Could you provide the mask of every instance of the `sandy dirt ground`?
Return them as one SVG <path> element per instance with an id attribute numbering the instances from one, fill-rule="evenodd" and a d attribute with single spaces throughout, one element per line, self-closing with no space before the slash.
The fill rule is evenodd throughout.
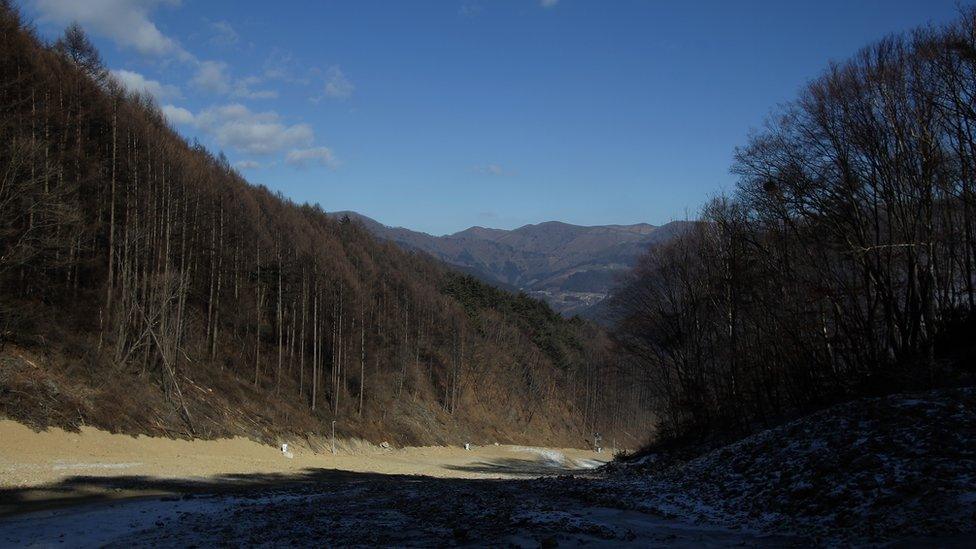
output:
<path id="1" fill-rule="evenodd" d="M 598 489 L 599 466 L 611 457 L 608 452 L 495 445 L 470 449 L 442 447 L 390 449 L 344 440 L 332 456 L 330 441 L 313 441 L 319 454 L 302 441 L 289 442 L 290 459 L 278 449 L 246 440 L 188 441 L 114 435 L 89 428 L 75 434 L 55 429 L 38 433 L 14 422 L 0 420 L 0 547 L 43 546 L 94 547 L 171 547 L 227 545 L 268 546 L 564 546 L 589 545 L 646 547 L 763 545 L 780 546 L 793 540 L 688 522 L 677 517 L 641 512 L 621 503 L 612 489 Z"/>
<path id="2" fill-rule="evenodd" d="M 285 456 L 280 449 L 243 438 L 193 441 L 113 434 L 89 427 L 82 428 L 80 433 L 67 432 L 56 428 L 38 432 L 14 421 L 0 419 L 0 488 L 31 487 L 53 483 L 79 475 L 92 477 L 145 476 L 166 479 L 185 479 L 235 475 L 296 473 L 311 468 L 325 468 L 345 471 L 461 478 L 508 478 L 593 468 L 613 458 L 611 450 L 600 453 L 577 449 L 543 449 L 510 445 L 472 446 L 470 451 L 460 447 L 431 447 L 385 448 L 359 441 L 339 440 L 335 456 L 331 452 L 331 440 L 316 440 L 319 452 L 313 452 L 305 440 L 286 441 L 291 458 Z"/>

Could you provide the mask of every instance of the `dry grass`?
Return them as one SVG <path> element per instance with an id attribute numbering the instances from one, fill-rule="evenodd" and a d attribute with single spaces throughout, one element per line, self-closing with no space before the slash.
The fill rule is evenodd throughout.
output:
<path id="1" fill-rule="evenodd" d="M 55 426 L 74 431 L 87 424 L 113 433 L 203 439 L 241 436 L 269 444 L 297 435 L 309 441 L 331 436 L 332 415 L 325 403 L 315 414 L 298 395 L 298 387 L 284 375 L 277 398 L 265 384 L 256 390 L 252 382 L 212 364 L 188 364 L 179 375 L 179 383 L 191 420 L 189 424 L 181 415 L 176 396 L 165 391 L 165 383 L 150 372 L 108 366 L 106 357 L 92 347 L 76 343 L 62 347 L 48 346 L 46 355 L 19 345 L 7 345 L 0 353 L 0 414 L 39 430 Z M 560 433 L 560 423 L 540 417 L 519 428 L 505 419 L 512 410 L 493 410 L 484 406 L 473 406 L 469 413 L 452 415 L 418 395 L 405 393 L 399 402 L 388 399 L 361 417 L 354 413 L 336 418 L 336 434 L 343 439 L 355 438 L 374 444 L 388 442 L 394 446 L 448 445 L 510 443 L 582 448 L 585 442 L 568 429 Z"/>

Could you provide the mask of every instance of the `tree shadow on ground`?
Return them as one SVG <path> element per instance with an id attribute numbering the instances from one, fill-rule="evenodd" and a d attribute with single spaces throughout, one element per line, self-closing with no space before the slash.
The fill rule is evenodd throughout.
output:
<path id="1" fill-rule="evenodd" d="M 462 465 L 443 465 L 445 470 L 509 477 L 504 479 L 479 479 L 445 478 L 412 475 L 357 472 L 320 468 L 308 468 L 288 473 L 248 473 L 189 478 L 164 478 L 142 475 L 99 476 L 79 475 L 65 478 L 57 482 L 40 486 L 0 488 L 0 517 L 9 515 L 86 503 L 144 497 L 182 496 L 196 494 L 260 494 L 269 490 L 302 489 L 338 484 L 380 481 L 399 484 L 427 483 L 450 484 L 460 488 L 486 482 L 500 483 L 521 481 L 544 476 L 588 476 L 594 469 L 579 468 L 540 459 L 501 458 Z"/>
<path id="2" fill-rule="evenodd" d="M 79 504 L 144 497 L 190 497 L 203 494 L 248 496 L 259 495 L 271 490 L 300 490 L 315 487 L 326 488 L 330 485 L 376 481 L 400 483 L 418 482 L 430 477 L 353 472 L 334 469 L 307 468 L 293 473 L 264 473 L 232 474 L 194 478 L 163 478 L 141 475 L 101 476 L 72 476 L 50 484 L 28 487 L 0 488 L 0 517 Z"/>
<path id="3" fill-rule="evenodd" d="M 310 468 L 287 474 L 235 474 L 199 479 L 166 479 L 143 476 L 75 476 L 47 486 L 0 489 L 0 514 L 12 515 L 85 503 L 83 507 L 58 513 L 0 517 L 0 545 L 53 545 L 65 539 L 84 540 L 93 535 L 92 545 L 202 546 L 225 545 L 445 546 L 466 545 L 501 546 L 573 546 L 596 543 L 608 546 L 724 546 L 737 544 L 783 546 L 782 540 L 689 525 L 664 517 L 631 511 L 591 491 L 590 479 L 564 477 L 542 481 L 521 478 L 469 479 L 352 472 L 332 469 Z M 566 467 L 541 467 L 537 460 L 505 459 L 453 468 L 465 471 L 530 475 L 574 472 Z M 127 531 L 115 531 L 121 523 Z"/>
<path id="4" fill-rule="evenodd" d="M 490 461 L 484 461 L 462 465 L 444 465 L 445 469 L 462 472 L 471 472 L 485 474 L 496 474 L 517 477 L 533 478 L 543 476 L 572 475 L 583 475 L 592 473 L 593 469 L 587 468 L 571 467 L 567 465 L 549 461 L 542 461 L 535 459 L 502 458 Z"/>
<path id="5" fill-rule="evenodd" d="M 103 477 L 75 476 L 45 486 L 0 489 L 0 546 L 8 543 L 54 543 L 72 528 L 96 532 L 104 525 L 132 522 L 133 530 L 112 542 L 124 547 L 129 541 L 166 546 L 228 544 L 310 545 L 315 540 L 334 545 L 450 545 L 505 536 L 521 528 L 518 516 L 520 509 L 535 509 L 535 498 L 526 498 L 528 479 L 467 479 L 355 472 L 309 467 L 292 473 L 236 474 L 196 479 L 169 479 L 135 475 Z M 141 517 L 158 514 L 148 525 L 135 526 Z M 24 520 L 35 521 L 25 528 Z M 50 510 L 54 513 L 31 513 Z M 218 509 L 213 513 L 200 510 Z"/>

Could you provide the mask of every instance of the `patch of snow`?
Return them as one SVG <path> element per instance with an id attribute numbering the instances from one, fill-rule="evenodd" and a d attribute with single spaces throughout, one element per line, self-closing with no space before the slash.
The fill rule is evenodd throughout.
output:
<path id="1" fill-rule="evenodd" d="M 581 469 L 595 469 L 600 467 L 606 464 L 607 462 L 594 459 L 576 459 L 574 461 L 577 467 Z"/>
<path id="2" fill-rule="evenodd" d="M 654 459 L 654 454 L 609 468 L 603 491 L 608 501 L 624 500 L 635 508 L 654 513 L 731 526 L 746 526 L 760 531 L 815 535 L 825 539 L 873 541 L 976 533 L 976 494 L 973 490 L 976 466 L 972 433 L 976 433 L 976 390 L 954 389 L 913 395 L 865 399 L 840 405 L 751 436 L 688 461 L 649 470 L 638 465 Z"/>
<path id="3" fill-rule="evenodd" d="M 566 463 L 566 458 L 563 453 L 555 450 L 543 448 L 518 446 L 513 448 L 513 451 L 528 453 L 531 453 L 539 456 L 546 466 L 553 467 L 563 467 Z"/>

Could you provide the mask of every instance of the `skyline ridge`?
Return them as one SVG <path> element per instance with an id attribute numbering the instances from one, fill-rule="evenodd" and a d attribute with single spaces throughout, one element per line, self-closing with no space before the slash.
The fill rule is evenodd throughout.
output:
<path id="1" fill-rule="evenodd" d="M 435 234 L 404 226 L 387 224 L 372 216 L 353 210 L 325 211 L 329 216 L 340 216 L 344 214 L 354 214 L 359 218 L 363 218 L 391 229 L 402 229 L 438 238 L 455 236 L 469 231 L 476 230 L 511 232 L 522 229 L 550 224 L 558 224 L 582 228 L 606 228 L 611 229 L 618 228 L 622 229 L 645 226 L 652 228 L 659 228 L 674 223 L 693 222 L 693 219 L 672 219 L 659 225 L 647 222 L 599 224 L 589 225 L 573 223 L 557 219 L 550 219 L 533 223 L 528 223 L 511 228 L 496 227 L 485 225 L 473 225 L 450 233 L 440 234 Z"/>

